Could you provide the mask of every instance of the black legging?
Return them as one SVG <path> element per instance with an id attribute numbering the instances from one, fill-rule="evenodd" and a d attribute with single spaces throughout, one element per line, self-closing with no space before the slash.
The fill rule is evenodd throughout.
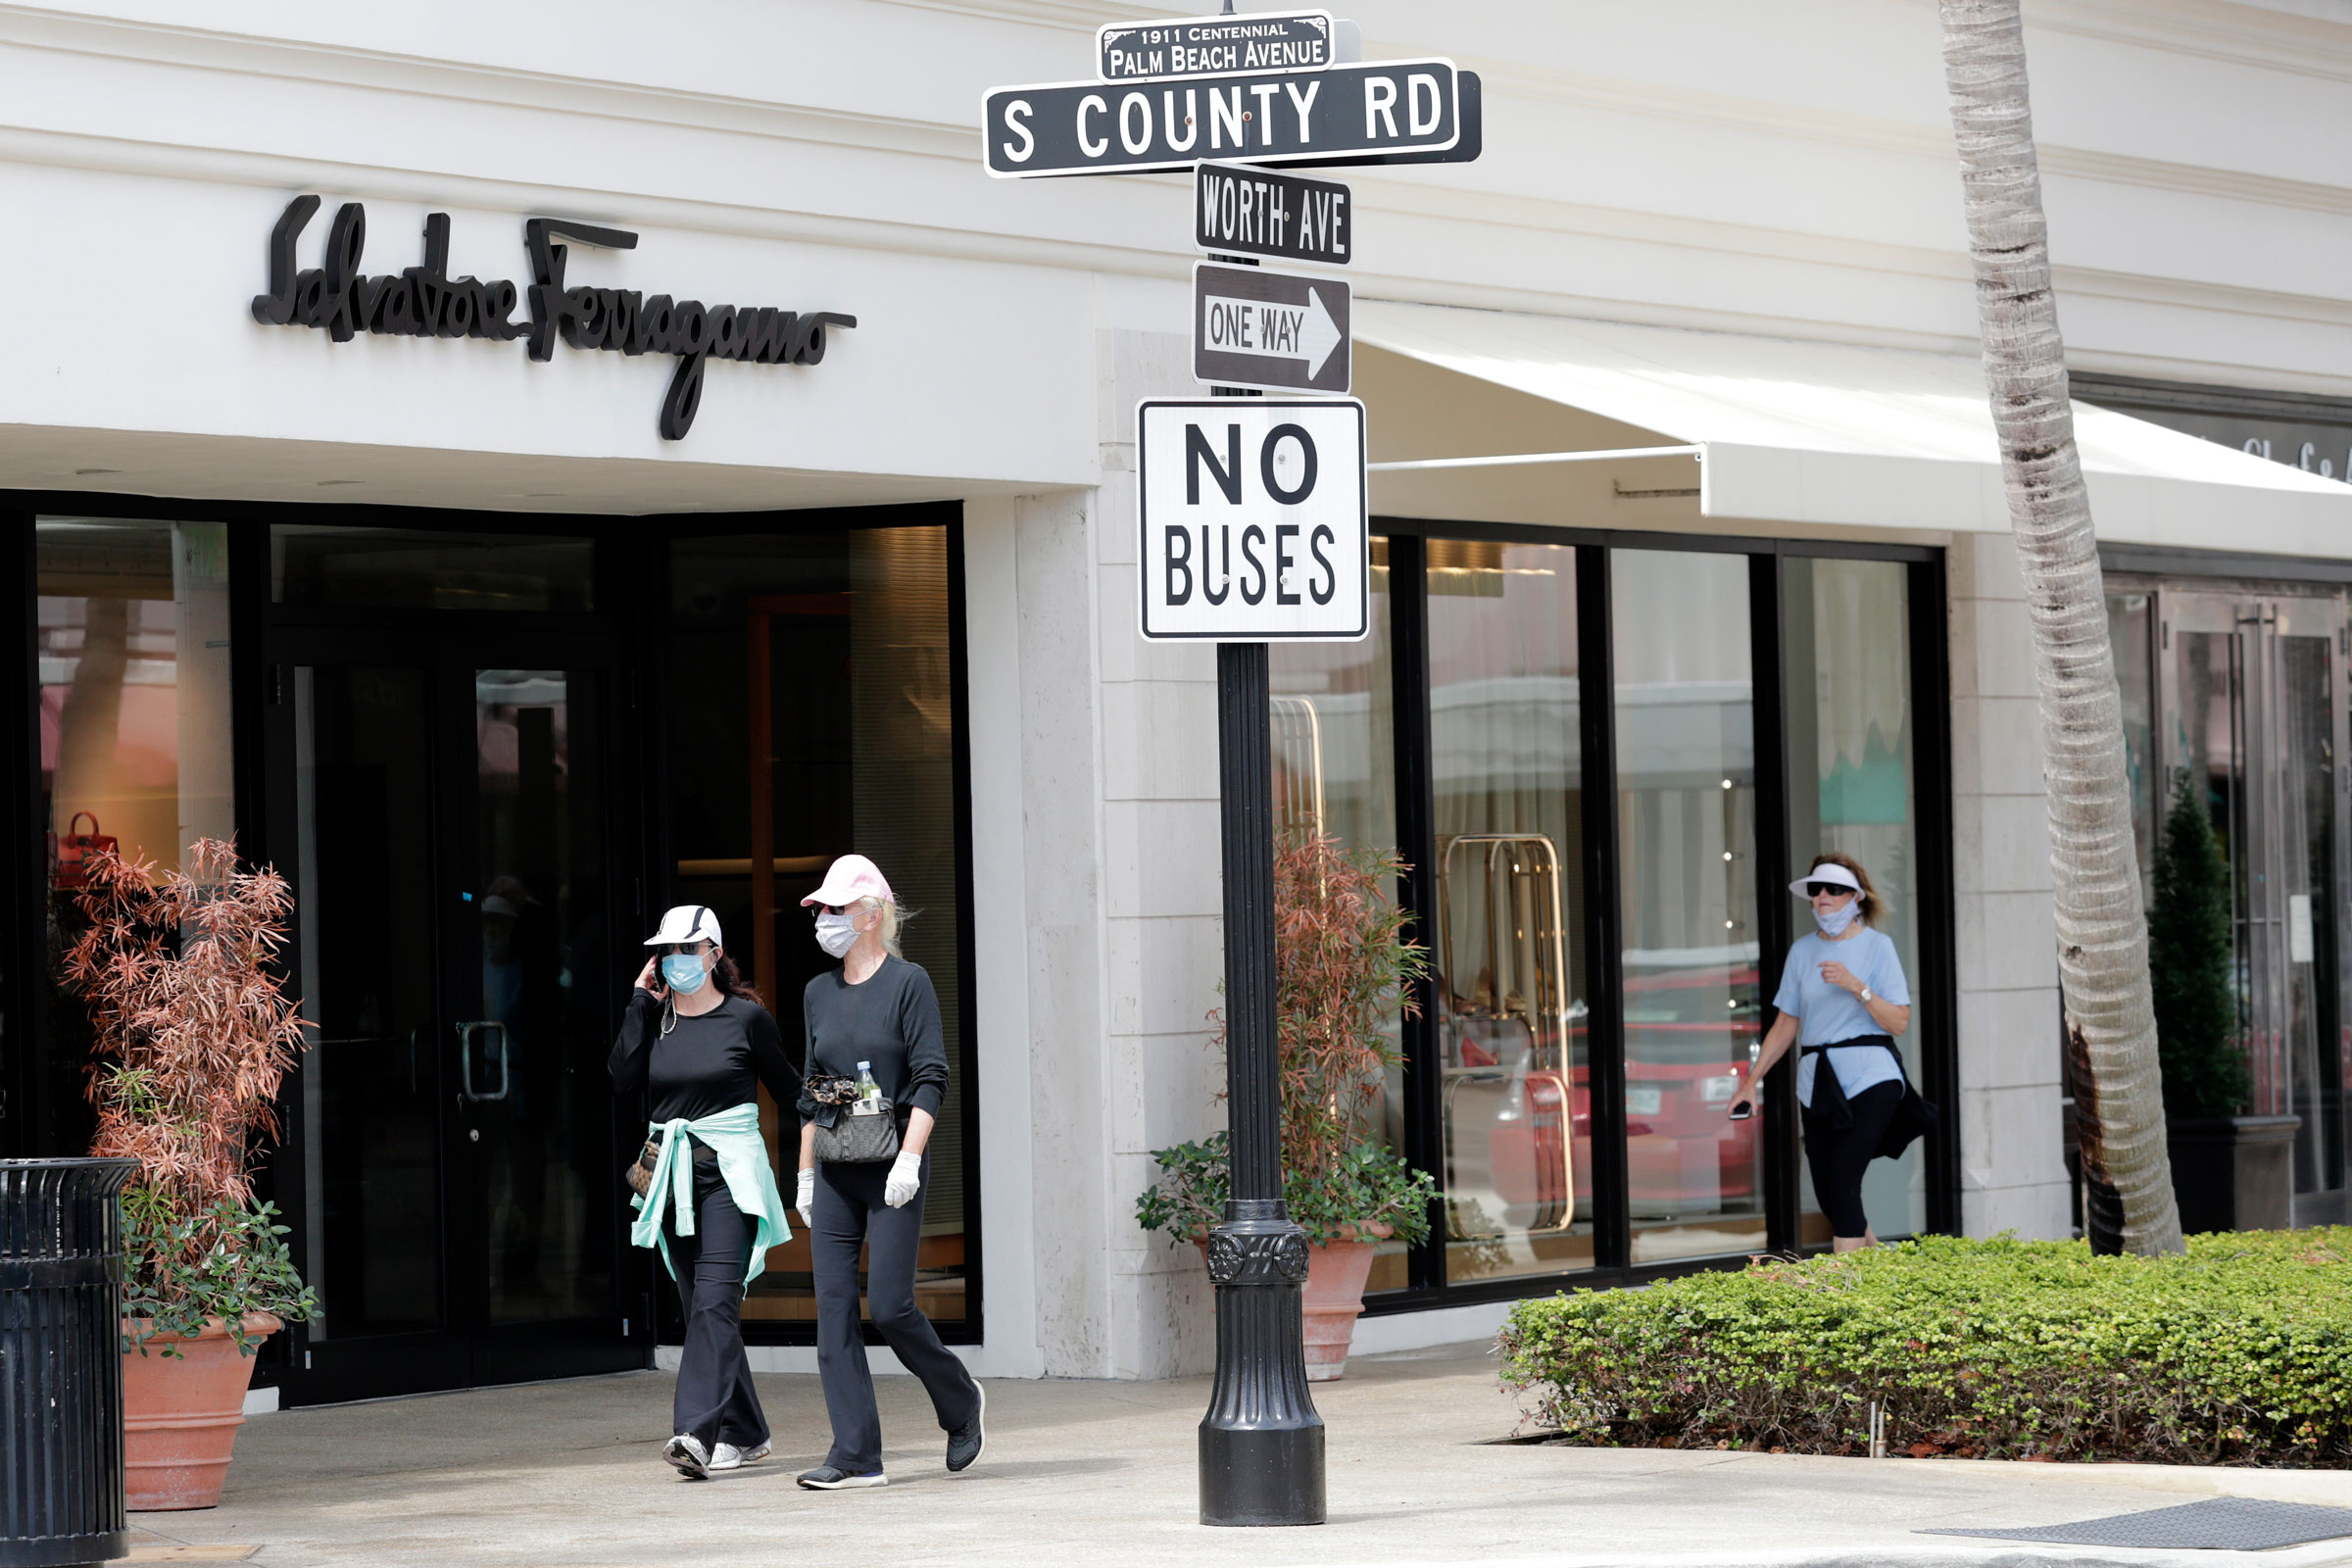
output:
<path id="1" fill-rule="evenodd" d="M 941 1429 L 953 1432 L 973 1417 L 981 1397 L 975 1382 L 915 1304 L 914 1291 L 924 1194 L 894 1209 L 883 1199 L 890 1163 L 818 1163 L 810 1237 L 818 1318 L 818 1367 L 834 1437 L 826 1463 L 851 1474 L 871 1474 L 882 1470 L 881 1433 L 875 1396 L 859 1324 L 858 1256 L 861 1245 L 867 1252 L 866 1298 L 873 1322 L 906 1370 L 917 1377 L 930 1396 Z M 928 1154 L 921 1164 L 923 1189 L 928 1189 Z"/>
<path id="2" fill-rule="evenodd" d="M 1863 1178 L 1902 1100 L 1904 1085 L 1900 1080 L 1879 1083 L 1849 1099 L 1852 1121 L 1849 1127 L 1836 1128 L 1809 1107 L 1802 1112 L 1803 1142 L 1817 1200 L 1837 1238 L 1860 1239 L 1869 1231 L 1861 1194 Z M 1816 1067 L 1817 1075 L 1834 1071 L 1825 1056 Z"/>
<path id="3" fill-rule="evenodd" d="M 698 1182 L 697 1234 L 679 1236 L 671 1213 L 663 1217 L 685 1325 L 679 1369 L 673 1398 L 673 1432 L 697 1437 L 709 1453 L 721 1441 L 749 1450 L 769 1440 L 769 1431 L 749 1371 L 739 1321 L 746 1264 L 755 1234 L 752 1221 L 740 1211 L 723 1184 L 710 1189 L 707 1178 Z"/>

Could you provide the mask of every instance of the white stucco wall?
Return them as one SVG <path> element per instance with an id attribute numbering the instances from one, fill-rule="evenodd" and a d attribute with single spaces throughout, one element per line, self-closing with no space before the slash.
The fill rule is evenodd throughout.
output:
<path id="1" fill-rule="evenodd" d="M 1093 26 L 1152 10 L 1096 0 L 677 0 L 658 17 L 620 0 L 417 0 L 391 29 L 372 9 L 84 0 L 71 8 L 0 12 L 0 205 L 12 216 L 0 290 L 20 303 L 0 382 L 0 488 L 649 514 L 948 498 L 966 503 L 988 1343 L 971 1359 L 1003 1374 L 1146 1376 L 1203 1364 L 1209 1324 L 1197 1263 L 1133 1226 L 1152 1149 L 1212 1128 L 1219 1062 L 1204 1047 L 1218 967 L 1212 655 L 1145 646 L 1134 636 L 1129 423 L 1137 396 L 1194 390 L 1182 359 L 1190 182 L 1175 176 L 1004 184 L 980 172 L 977 122 L 984 87 L 1084 74 Z M 1487 155 L 1475 165 L 1347 172 L 1359 205 L 1355 288 L 1368 297 L 1973 354 L 1975 319 L 1932 4 L 1919 0 L 1453 5 L 1351 3 L 1368 57 L 1447 54 L 1485 78 Z M 2352 179 L 2341 153 L 2352 69 L 2352 0 L 2028 0 L 2029 37 L 2064 323 L 2076 364 L 2098 370 L 2352 396 Z M 2013 551 L 1999 535 L 1953 540 L 1950 564 L 1965 1218 L 1971 1232 L 2064 1233 L 2045 828 Z M 558 215 L 637 229 L 633 253 L 574 252 L 573 280 L 859 317 L 813 369 L 718 365 L 685 443 L 654 432 L 667 363 L 568 350 L 533 365 L 518 344 L 325 338 L 252 321 L 270 225 L 298 192 L 326 197 L 302 249 L 312 266 L 337 201 L 368 204 L 370 272 L 410 265 L 426 212 L 452 214 L 452 270 L 526 281 L 522 219 Z M 1581 509 L 1569 479 L 1511 506 L 1553 505 L 1559 522 L 1627 526 L 1643 519 Z M 1484 1324 L 1477 1313 L 1367 1328 L 1384 1348 Z"/>

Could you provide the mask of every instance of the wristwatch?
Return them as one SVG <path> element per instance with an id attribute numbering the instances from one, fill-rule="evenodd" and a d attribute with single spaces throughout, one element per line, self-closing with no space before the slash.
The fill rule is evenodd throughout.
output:
<path id="1" fill-rule="evenodd" d="M 1869 986 L 1865 984 L 1858 993 L 1858 1000 L 1867 1006 L 1875 1000 L 1874 994 Z"/>

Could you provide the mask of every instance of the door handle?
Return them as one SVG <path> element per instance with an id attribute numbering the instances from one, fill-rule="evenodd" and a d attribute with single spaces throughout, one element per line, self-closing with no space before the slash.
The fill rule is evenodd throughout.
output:
<path id="1" fill-rule="evenodd" d="M 504 1101 L 509 1097 L 511 1086 L 508 1028 L 503 1022 L 495 1020 L 460 1022 L 462 1097 L 470 1102 Z M 476 1091 L 475 1046 L 482 1033 L 494 1031 L 497 1039 L 498 1086 L 495 1092 Z"/>

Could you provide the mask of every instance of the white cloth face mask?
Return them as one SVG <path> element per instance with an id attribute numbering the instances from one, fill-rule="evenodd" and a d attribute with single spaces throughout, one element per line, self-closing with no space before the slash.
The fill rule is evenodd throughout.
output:
<path id="1" fill-rule="evenodd" d="M 815 939 L 822 950 L 831 956 L 838 958 L 844 957 L 856 944 L 858 935 L 849 914 L 825 912 L 818 915 L 814 923 Z"/>
<path id="2" fill-rule="evenodd" d="M 1820 928 L 1825 935 L 1835 937 L 1841 935 L 1856 918 L 1859 911 L 1859 902 L 1858 897 L 1838 909 L 1826 913 L 1816 909 L 1815 917 Z"/>

